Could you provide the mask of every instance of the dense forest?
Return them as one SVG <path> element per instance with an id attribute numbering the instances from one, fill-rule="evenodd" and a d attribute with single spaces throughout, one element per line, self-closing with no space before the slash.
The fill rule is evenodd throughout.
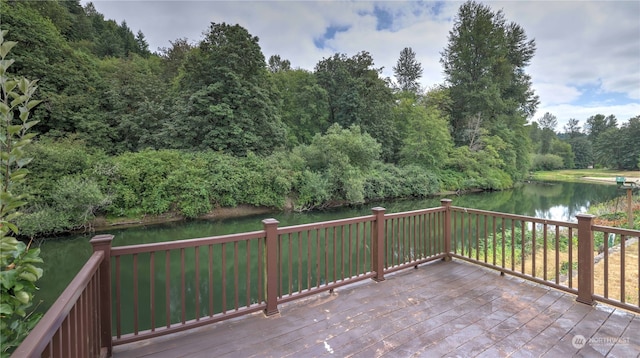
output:
<path id="1" fill-rule="evenodd" d="M 197 43 L 175 38 L 169 47 L 151 52 L 142 32 L 133 33 L 126 23 L 106 19 L 90 3 L 83 7 L 79 1 L 20 1 L 0 0 L 1 30 L 8 30 L 7 38 L 19 44 L 12 50 L 13 74 L 39 80 L 36 97 L 43 101 L 33 111 L 38 137 L 29 148 L 29 178 L 17 188 L 29 201 L 17 223 L 23 235 L 32 236 L 62 232 L 87 225 L 98 214 L 110 217 L 135 217 L 173 213 L 193 218 L 219 207 L 247 205 L 305 210 L 391 198 L 428 196 L 443 190 L 502 190 L 527 177 L 530 170 L 603 166 L 632 170 L 640 167 L 640 116 L 619 124 L 617 118 L 596 113 L 581 126 L 574 118 L 559 132 L 556 118 L 549 113 L 533 121 L 538 102 L 526 69 L 535 54 L 535 40 L 527 38 L 525 30 L 489 7 L 469 0 L 460 7 L 441 57 L 446 83 L 427 89 L 419 87 L 422 70 L 413 48 L 405 47 L 393 69 L 395 79 L 384 78 L 366 49 L 354 54 L 338 53 L 318 61 L 313 71 L 301 69 L 277 55 L 265 60 L 257 38 L 239 24 L 212 23 Z"/>

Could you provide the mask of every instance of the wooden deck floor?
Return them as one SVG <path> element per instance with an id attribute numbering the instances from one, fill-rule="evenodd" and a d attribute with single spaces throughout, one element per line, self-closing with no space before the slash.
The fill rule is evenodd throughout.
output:
<path id="1" fill-rule="evenodd" d="M 444 357 L 536 357 L 583 356 L 640 357 L 640 316 L 603 305 L 592 307 L 576 302 L 575 296 L 509 276 L 500 276 L 498 272 L 460 261 L 444 262 L 439 261 L 390 275 L 382 282 L 366 281 L 339 289 L 332 294 L 324 294 L 279 306 L 280 314 L 272 317 L 256 314 L 156 339 L 114 347 L 114 357 L 313 357 L 317 356 L 354 357 Z M 581 336 L 592 341 L 588 342 L 577 341 Z"/>

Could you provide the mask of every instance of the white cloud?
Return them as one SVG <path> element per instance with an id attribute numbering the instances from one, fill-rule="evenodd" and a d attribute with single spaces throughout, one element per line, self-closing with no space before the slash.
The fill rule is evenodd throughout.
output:
<path id="1" fill-rule="evenodd" d="M 533 86 L 536 93 L 540 98 L 544 98 L 544 103 L 547 105 L 553 105 L 565 103 L 570 103 L 576 100 L 580 97 L 581 93 L 577 88 L 559 83 L 544 83 L 536 82 Z"/>
<path id="2" fill-rule="evenodd" d="M 632 104 L 620 105 L 586 105 L 559 104 L 539 107 L 536 115 L 532 120 L 538 120 L 544 113 L 548 112 L 556 116 L 558 123 L 556 130 L 562 132 L 564 127 L 570 118 L 579 120 L 580 126 L 584 128 L 584 124 L 588 118 L 597 114 L 602 114 L 606 116 L 613 114 L 617 119 L 619 124 L 625 123 L 631 118 L 640 115 L 640 103 L 630 103 Z"/>

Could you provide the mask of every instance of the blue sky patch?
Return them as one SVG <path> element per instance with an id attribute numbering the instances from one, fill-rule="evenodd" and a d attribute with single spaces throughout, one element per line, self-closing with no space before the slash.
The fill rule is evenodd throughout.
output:
<path id="1" fill-rule="evenodd" d="M 314 44 L 316 48 L 323 49 L 325 48 L 325 42 L 335 38 L 336 33 L 340 32 L 344 32 L 348 31 L 351 27 L 350 25 L 343 26 L 333 25 L 326 28 L 325 32 L 322 37 L 314 39 Z"/>
<path id="2" fill-rule="evenodd" d="M 580 105 L 587 105 L 585 104 L 594 105 L 608 106 L 621 105 L 625 105 L 638 102 L 630 98 L 627 94 L 618 92 L 606 92 L 598 85 L 593 85 L 589 86 L 579 86 L 578 89 L 581 93 L 580 97 L 572 102 L 573 104 Z"/>
<path id="3" fill-rule="evenodd" d="M 373 13 L 376 17 L 377 21 L 376 28 L 377 31 L 386 30 L 391 30 L 393 23 L 393 14 L 387 10 L 375 5 Z"/>

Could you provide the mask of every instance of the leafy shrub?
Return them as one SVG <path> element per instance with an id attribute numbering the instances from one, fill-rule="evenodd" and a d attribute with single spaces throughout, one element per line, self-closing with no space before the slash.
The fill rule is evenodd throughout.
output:
<path id="1" fill-rule="evenodd" d="M 552 154 L 535 154 L 533 157 L 532 169 L 537 171 L 542 170 L 553 170 L 562 169 L 564 166 L 563 160 L 560 156 Z"/>
<path id="2" fill-rule="evenodd" d="M 19 218 L 17 222 L 22 229 L 20 234 L 30 237 L 50 233 L 57 233 L 79 228 L 95 217 L 96 213 L 110 204 L 110 198 L 102 192 L 98 184 L 94 181 L 81 176 L 65 176 L 55 182 L 54 188 L 50 192 L 50 202 L 46 204 L 37 204 L 26 210 L 24 215 Z"/>
<path id="3" fill-rule="evenodd" d="M 0 355 L 6 356 L 19 345 L 38 321 L 40 316 L 26 312 L 32 306 L 33 296 L 37 289 L 35 282 L 42 277 L 43 270 L 35 265 L 42 262 L 39 248 L 31 249 L 24 243 L 17 240 L 13 235 L 17 235 L 19 231 L 16 220 L 21 214 L 18 210 L 26 204 L 24 195 L 15 189 L 25 185 L 28 172 L 25 167 L 32 159 L 27 156 L 25 151 L 36 134 L 28 132 L 38 122 L 30 119 L 31 112 L 41 101 L 32 100 L 37 88 L 36 81 L 31 81 L 25 78 L 15 78 L 9 75 L 8 69 L 15 61 L 5 58 L 17 42 L 5 41 L 7 30 L 1 30 L 0 35 L 0 107 L 0 259 L 0 339 L 1 344 Z"/>

